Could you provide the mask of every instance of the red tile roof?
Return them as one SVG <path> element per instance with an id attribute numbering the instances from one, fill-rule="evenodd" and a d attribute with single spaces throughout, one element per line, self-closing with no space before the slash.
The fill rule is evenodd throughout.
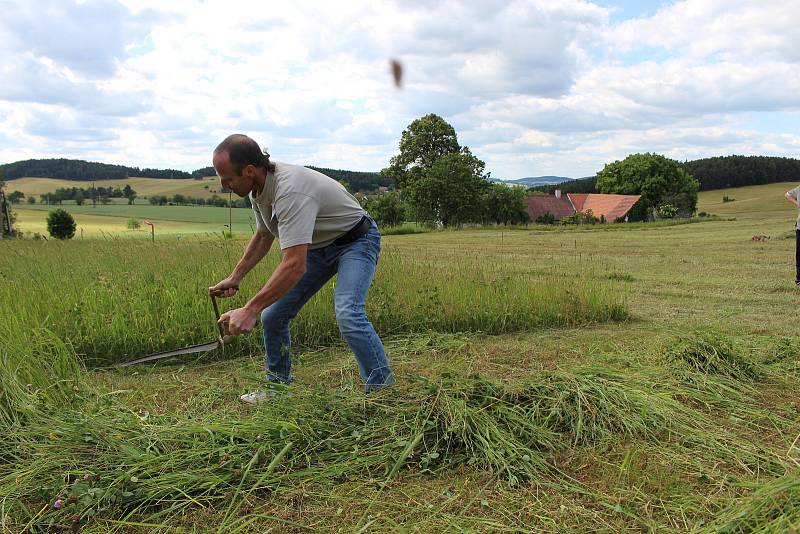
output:
<path id="1" fill-rule="evenodd" d="M 589 196 L 589 194 L 581 193 L 568 193 L 567 195 L 572 203 L 574 207 L 576 212 L 580 212 L 583 211 L 583 206 L 587 197 Z"/>
<path id="2" fill-rule="evenodd" d="M 569 193 L 568 195 L 574 206 L 577 211 L 585 212 L 591 209 L 595 217 L 604 216 L 608 222 L 613 222 L 617 219 L 625 216 L 635 203 L 639 200 L 641 195 L 590 194 L 574 193 Z"/>
<path id="3" fill-rule="evenodd" d="M 532 221 L 535 221 L 537 217 L 549 212 L 554 216 L 555 220 L 559 220 L 564 217 L 572 215 L 574 211 L 568 199 L 564 197 L 558 198 L 554 196 L 538 195 L 527 196 L 527 211 Z"/>

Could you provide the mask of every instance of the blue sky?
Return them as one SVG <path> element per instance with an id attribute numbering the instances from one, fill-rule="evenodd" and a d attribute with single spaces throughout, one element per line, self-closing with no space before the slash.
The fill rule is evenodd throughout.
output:
<path id="1" fill-rule="evenodd" d="M 611 23 L 617 23 L 629 19 L 653 16 L 661 7 L 670 3 L 670 2 L 648 0 L 623 0 L 615 1 L 600 1 L 595 3 L 605 8 L 609 11 L 609 18 Z"/>
<path id="2" fill-rule="evenodd" d="M 212 147 L 232 131 L 253 135 L 279 161 L 358 170 L 378 170 L 388 165 L 406 125 L 422 115 L 436 112 L 456 127 L 460 142 L 484 161 L 494 177 L 511 178 L 540 175 L 586 176 L 631 153 L 650 151 L 680 160 L 730 154 L 769 154 L 800 158 L 800 11 L 795 0 L 574 1 L 536 0 L 333 2 L 300 0 L 270 3 L 211 0 L 162 2 L 154 0 L 43 0 L 34 4 L 0 0 L 4 15 L 0 23 L 0 122 L 0 162 L 46 157 L 67 157 L 147 167 L 169 167 L 191 170 L 209 164 Z M 395 88 L 389 70 L 389 59 L 398 58 L 404 66 L 403 88 Z"/>

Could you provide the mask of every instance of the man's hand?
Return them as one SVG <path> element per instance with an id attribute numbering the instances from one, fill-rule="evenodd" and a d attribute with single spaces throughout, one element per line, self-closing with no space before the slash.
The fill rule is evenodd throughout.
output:
<path id="1" fill-rule="evenodd" d="M 239 281 L 229 277 L 209 288 L 209 294 L 218 297 L 223 297 L 225 298 L 234 296 L 239 288 Z"/>
<path id="2" fill-rule="evenodd" d="M 221 315 L 218 322 L 222 325 L 223 329 L 227 334 L 236 335 L 251 331 L 254 327 L 258 318 L 259 314 L 246 307 L 242 307 L 227 312 Z"/>

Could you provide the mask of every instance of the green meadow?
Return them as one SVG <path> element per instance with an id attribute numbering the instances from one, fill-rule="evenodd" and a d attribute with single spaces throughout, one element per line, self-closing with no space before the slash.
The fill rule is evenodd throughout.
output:
<path id="1" fill-rule="evenodd" d="M 219 351 L 117 370 L 111 365 L 143 354 L 213 340 L 215 327 L 206 288 L 229 273 L 246 241 L 199 234 L 191 238 L 129 241 L 122 234 L 67 242 L 25 240 L 0 242 L 0 462 L 0 524 L 5 531 L 166 532 L 666 532 L 790 533 L 800 529 L 800 350 L 796 315 L 800 292 L 794 285 L 794 207 L 782 197 L 791 183 L 701 193 L 699 210 L 718 216 L 687 224 L 667 222 L 631 225 L 470 229 L 387 236 L 367 309 L 384 341 L 398 381 L 395 388 L 364 397 L 354 359 L 338 335 L 331 302 L 332 282 L 293 320 L 295 383 L 265 405 L 241 405 L 238 395 L 263 386 L 263 353 L 258 329 Z M 237 299 L 220 301 L 224 310 L 242 304 L 266 279 L 279 258 L 274 250 L 247 279 Z M 215 208 L 187 208 L 204 214 Z"/>
<path id="2" fill-rule="evenodd" d="M 25 177 L 12 180 L 7 182 L 7 192 L 20 191 L 28 197 L 54 192 L 57 188 L 70 188 L 74 187 L 88 189 L 94 185 L 101 187 L 124 188 L 127 184 L 136 191 L 139 197 L 148 197 L 154 195 L 162 195 L 171 196 L 178 194 L 198 198 L 209 198 L 214 194 L 224 196 L 217 192 L 220 188 L 219 179 L 214 175 L 197 180 L 193 179 L 162 179 L 135 177 L 123 179 L 99 180 L 95 182 L 34 177 Z"/>

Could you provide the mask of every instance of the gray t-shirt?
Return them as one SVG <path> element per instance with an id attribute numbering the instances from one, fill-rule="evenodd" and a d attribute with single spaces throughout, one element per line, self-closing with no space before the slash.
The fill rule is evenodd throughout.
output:
<path id="1" fill-rule="evenodd" d="M 302 244 L 308 244 L 310 249 L 323 248 L 347 232 L 361 219 L 365 212 L 356 199 L 337 181 L 319 172 L 304 167 L 275 162 L 275 173 L 268 172 L 264 188 L 256 198 L 251 192 L 250 197 L 258 229 L 262 231 L 268 231 L 278 239 L 282 249 Z"/>
<path id="2" fill-rule="evenodd" d="M 791 190 L 786 193 L 788 195 L 797 200 L 800 198 L 800 186 L 798 186 Z M 800 206 L 798 206 L 798 215 L 796 223 L 796 228 L 800 230 Z"/>

